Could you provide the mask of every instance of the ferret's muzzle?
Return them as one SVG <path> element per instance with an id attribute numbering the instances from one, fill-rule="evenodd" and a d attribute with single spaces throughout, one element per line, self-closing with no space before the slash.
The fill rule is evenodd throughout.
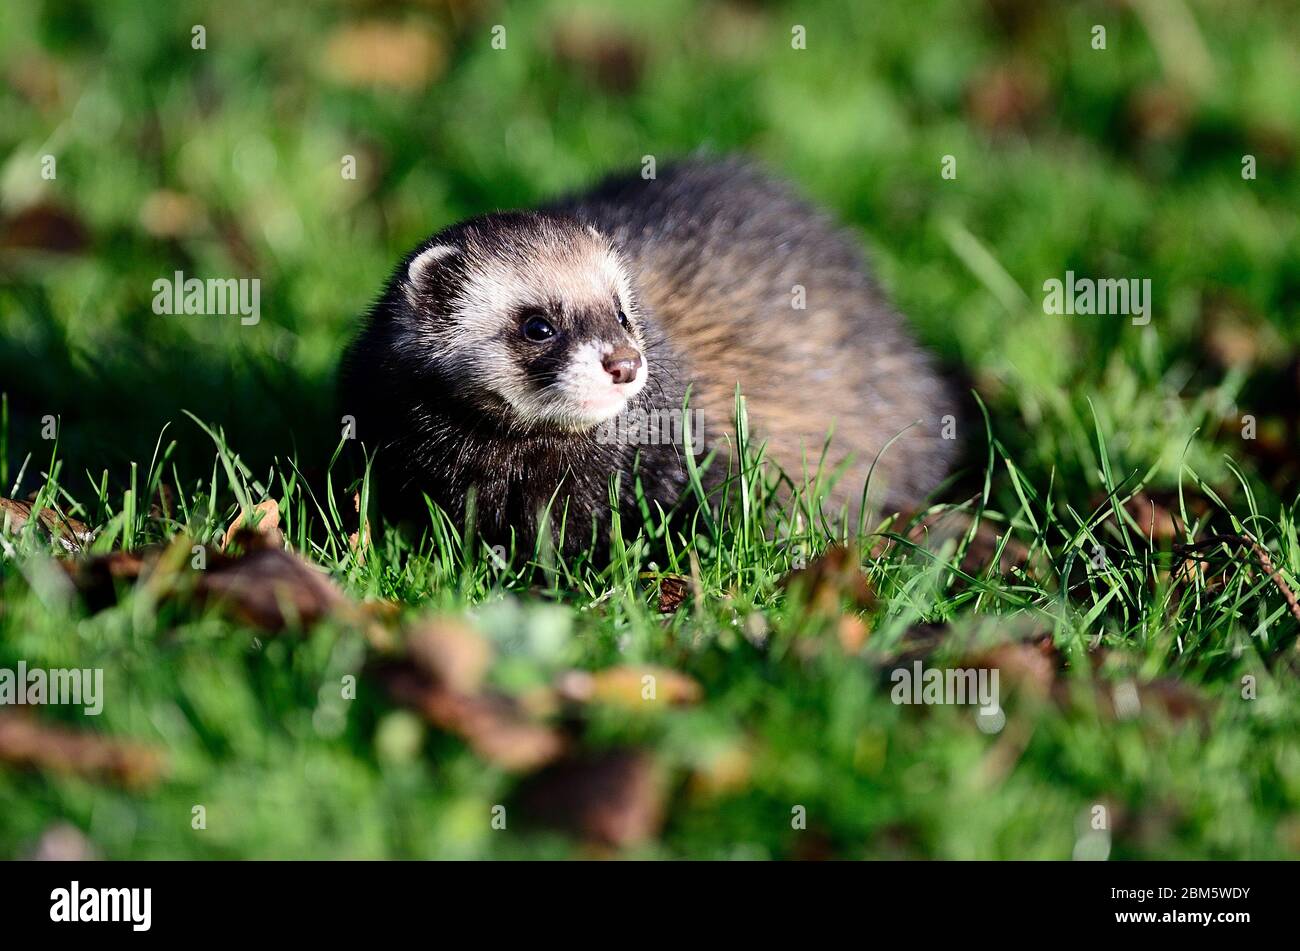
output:
<path id="1" fill-rule="evenodd" d="M 614 384 L 625 384 L 633 382 L 643 364 L 641 354 L 636 350 L 630 347 L 620 347 L 603 357 L 602 364 L 605 371 L 609 373 Z"/>

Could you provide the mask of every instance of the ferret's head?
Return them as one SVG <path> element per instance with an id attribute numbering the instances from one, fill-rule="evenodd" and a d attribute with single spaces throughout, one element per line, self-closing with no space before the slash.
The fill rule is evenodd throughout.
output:
<path id="1" fill-rule="evenodd" d="M 643 320 L 627 270 L 613 244 L 593 228 L 565 216 L 532 213 L 507 213 L 475 218 L 439 233 L 414 252 L 395 277 L 394 298 L 403 319 L 395 341 L 405 359 L 413 358 L 436 369 L 440 378 L 452 384 L 455 396 L 520 428 L 585 431 L 618 414 L 645 386 L 648 375 Z"/>

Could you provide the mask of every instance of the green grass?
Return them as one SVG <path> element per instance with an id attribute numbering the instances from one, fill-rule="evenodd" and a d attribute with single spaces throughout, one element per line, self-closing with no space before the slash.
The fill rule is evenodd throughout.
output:
<path id="1" fill-rule="evenodd" d="M 330 37 L 359 14 L 351 7 L 178 4 L 145 16 L 129 5 L 17 3 L 0 14 L 0 377 L 0 494 L 54 506 L 98 530 L 94 551 L 145 549 L 183 535 L 209 541 L 252 503 L 275 498 L 289 547 L 327 570 L 351 600 L 400 604 L 395 631 L 443 613 L 464 614 L 497 648 L 491 687 L 521 698 L 574 670 L 653 664 L 691 675 L 704 691 L 699 703 L 645 711 L 601 703 L 580 708 L 582 751 L 631 746 L 652 752 L 665 785 L 663 830 L 628 853 L 653 857 L 818 857 L 1059 858 L 1098 853 L 1088 827 L 1095 805 L 1107 807 L 1109 858 L 1281 858 L 1300 854 L 1300 717 L 1294 620 L 1278 588 L 1246 551 L 1219 546 L 1203 554 L 1215 570 L 1176 578 L 1175 546 L 1230 532 L 1258 538 L 1291 588 L 1300 587 L 1294 362 L 1300 337 L 1300 114 L 1295 19 L 1285 3 L 1191 3 L 1194 46 L 1161 53 L 1182 4 L 941 3 L 925 16 L 901 1 L 850 14 L 835 3 L 595 6 L 645 64 L 625 91 L 555 52 L 564 5 L 417 7 L 389 18 L 429 37 L 442 62 L 424 78 L 375 89 L 330 66 Z M 626 543 L 572 563 L 525 552 L 508 570 L 437 512 L 425 528 L 380 531 L 360 561 L 346 537 L 355 475 L 338 462 L 332 374 L 344 340 L 397 257 L 438 225 L 490 208 L 526 205 L 653 154 L 661 160 L 700 148 L 756 153 L 861 232 L 882 280 L 925 342 L 980 398 L 962 430 L 963 469 L 935 502 L 962 517 L 954 538 L 920 538 L 895 519 L 840 533 L 767 501 L 772 477 L 755 442 L 727 509 L 678 536 L 626 525 Z M 54 822 L 71 822 L 107 857 L 536 857 L 592 854 L 573 837 L 518 820 L 521 780 L 396 704 L 376 676 L 363 626 L 341 620 L 275 635 L 127 586 L 115 604 L 94 612 L 70 594 L 51 558 L 62 554 L 33 528 L 8 537 L 0 568 L 0 666 L 103 667 L 108 701 L 93 723 L 63 707 L 40 709 L 41 721 L 136 739 L 167 751 L 168 775 L 146 790 L 0 766 L 0 855 L 24 855 Z M 883 668 L 924 626 L 943 632 L 932 663 L 958 662 L 990 646 L 1047 633 L 1063 658 L 1054 699 L 1009 686 L 1004 729 L 984 734 L 969 708 L 896 706 Z M 835 625 L 778 582 L 793 568 L 841 540 L 857 541 L 877 602 L 859 610 L 871 631 L 860 653 L 841 649 Z M 153 315 L 151 282 L 180 268 L 192 276 L 260 276 L 262 321 Z M 1043 314 L 1042 282 L 1066 273 L 1151 279 L 1153 322 Z M 1118 721 L 1092 700 L 1094 683 L 1177 683 L 1206 702 L 1204 718 L 1169 718 L 1146 692 L 1140 715 Z M 68 254 L 17 229 L 23 210 L 58 208 L 86 237 Z M 661 617 L 657 588 L 663 575 L 691 577 L 704 595 Z M 1147 498 L 1182 518 L 1175 537 L 1147 538 Z M 191 200 L 175 228 L 146 213 L 163 189 Z M 998 571 L 998 556 L 1023 549 L 1032 570 Z M 723 790 L 706 779 L 739 760 L 747 770 Z M 150 513 L 162 483 L 176 494 L 171 516 Z M 809 49 L 790 50 L 792 23 L 807 25 Z M 189 49 L 192 24 L 207 25 L 208 49 Z M 1094 23 L 1108 26 L 1108 50 L 1089 48 Z M 508 50 L 490 48 L 494 23 L 508 25 Z M 57 155 L 58 178 L 40 179 L 41 155 Z M 58 418 L 58 443 L 41 438 L 44 416 Z M 359 158 L 355 182 L 338 175 L 347 154 Z M 940 178 L 942 155 L 957 157 L 957 179 Z M 357 699 L 341 700 L 339 683 L 358 675 Z M 1258 178 L 1240 176 L 1245 153 L 1257 156 Z M 508 807 L 508 829 L 491 827 L 495 804 Z M 1257 420 L 1258 439 L 1241 438 L 1244 414 Z M 191 829 L 192 807 L 202 804 L 208 828 Z"/>

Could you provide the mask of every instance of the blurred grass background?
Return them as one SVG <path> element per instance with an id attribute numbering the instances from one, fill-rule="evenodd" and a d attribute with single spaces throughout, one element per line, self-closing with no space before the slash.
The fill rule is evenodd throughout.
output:
<path id="1" fill-rule="evenodd" d="M 0 368 L 15 419 L 14 444 L 35 437 L 45 413 L 63 418 L 63 451 L 94 468 L 142 456 L 181 406 L 223 425 L 246 458 L 261 461 L 293 439 L 308 460 L 333 447 L 332 374 L 341 344 L 401 253 L 435 229 L 469 214 L 530 204 L 611 171 L 696 150 L 756 154 L 861 230 L 883 279 L 930 347 L 970 374 L 1037 475 L 1055 464 L 1063 477 L 1093 481 L 1096 464 L 1078 437 L 1084 397 L 1095 400 L 1123 461 L 1144 467 L 1159 457 L 1166 480 L 1196 426 L 1191 458 L 1222 475 L 1213 436 L 1242 382 L 1229 371 L 1244 364 L 1257 372 L 1254 408 L 1262 418 L 1281 413 L 1267 398 L 1296 348 L 1300 302 L 1297 159 L 1300 75 L 1295 18 L 1289 4 L 1152 0 L 1131 3 L 935 2 L 921 15 L 907 3 L 658 3 L 651 5 L 436 3 L 213 4 L 45 3 L 17 0 L 2 12 Z M 1050 318 L 1041 313 L 1042 281 L 1065 274 L 1151 278 L 1156 319 L 1144 330 L 1117 319 Z M 260 277 L 264 322 L 251 329 L 229 320 L 154 316 L 151 282 L 180 268 L 189 276 Z M 41 156 L 56 156 L 57 179 L 41 179 Z M 791 49 L 792 25 L 807 29 L 807 50 Z M 1092 49 L 1092 25 L 1107 27 L 1107 49 Z M 1242 180 L 1242 155 L 1256 157 L 1258 178 Z M 942 156 L 956 158 L 957 179 L 940 178 Z M 193 25 L 206 28 L 206 50 L 191 49 Z M 494 25 L 505 26 L 506 50 L 491 48 Z M 356 180 L 341 176 L 343 156 L 356 157 Z"/>
<path id="2" fill-rule="evenodd" d="M 699 150 L 754 154 L 860 231 L 881 279 L 923 338 L 989 405 L 993 430 L 1031 483 L 1056 485 L 1082 512 L 1102 489 L 1093 407 L 1116 472 L 1149 472 L 1153 487 L 1172 488 L 1185 461 L 1229 500 L 1240 495 L 1225 453 L 1243 464 L 1262 500 L 1295 503 L 1300 353 L 1300 20 L 1288 1 L 909 2 L 488 3 L 8 2 L 0 7 L 0 388 L 9 396 L 9 438 L 0 465 L 6 493 L 28 452 L 36 454 L 17 497 L 39 485 L 41 417 L 58 416 L 66 484 L 126 483 L 130 462 L 149 459 L 163 424 L 172 422 L 181 471 L 204 474 L 213 446 L 180 411 L 217 423 L 255 472 L 295 453 L 306 472 L 322 470 L 338 440 L 332 380 L 340 348 L 398 257 L 430 232 L 469 214 L 530 204 L 610 172 Z M 759 797 L 678 814 L 659 855 L 790 854 L 779 838 L 753 831 L 788 814 L 790 796 L 815 788 L 834 843 L 872 841 L 870 855 L 1067 856 L 1075 842 L 1074 813 L 1120 775 L 1134 819 L 1119 855 L 1294 855 L 1299 838 L 1300 763 L 1282 731 L 1252 760 L 1259 734 L 1230 724 L 1205 745 L 1188 733 L 1171 740 L 1167 759 L 1140 756 L 1133 737 L 1059 721 L 1034 743 L 1032 770 L 989 797 L 968 770 L 984 738 L 954 729 L 947 712 L 923 723 L 902 722 L 848 671 L 827 665 L 814 687 L 794 674 L 769 684 Z M 181 755 L 182 788 L 153 806 L 85 787 L 8 786 L 5 840 L 15 852 L 56 812 L 77 816 L 108 855 L 565 854 L 556 843 L 489 845 L 474 817 L 500 786 L 468 756 L 447 754 L 436 782 L 402 756 L 401 723 L 381 780 L 355 752 L 374 723 L 351 724 L 343 743 L 312 743 L 310 683 L 339 664 L 327 637 L 255 665 L 205 620 L 188 637 L 215 654 L 183 652 L 149 690 L 184 695 L 211 732 Z M 1075 274 L 1152 280 L 1153 321 L 1044 315 L 1042 283 Z M 190 277 L 259 277 L 263 319 L 155 316 L 152 283 L 181 269 Z M 687 715 L 661 742 L 689 762 L 752 707 L 750 659 L 732 655 L 708 668 L 731 705 Z M 147 824 L 169 809 L 187 822 L 186 781 L 241 815 L 238 830 L 196 841 Z M 180 727 L 139 706 L 118 724 L 179 737 Z M 30 600 L 4 623 L 10 636 L 47 629 Z M 127 650 L 140 635 L 120 618 L 103 631 L 107 650 Z M 1259 439 L 1241 439 L 1241 414 L 1258 417 Z M 264 764 L 259 772 L 215 768 L 229 761 Z M 793 26 L 806 28 L 807 49 L 791 48 Z M 191 48 L 194 25 L 206 28 L 206 49 Z M 1096 24 L 1106 26 L 1106 50 L 1091 47 Z M 58 161 L 54 180 L 40 176 L 46 154 Z M 505 26 L 506 49 L 493 49 L 493 26 Z M 956 158 L 956 179 L 940 177 L 946 155 Z M 356 180 L 341 175 L 345 155 L 356 157 Z M 1254 156 L 1258 175 L 1243 180 L 1243 156 Z"/>

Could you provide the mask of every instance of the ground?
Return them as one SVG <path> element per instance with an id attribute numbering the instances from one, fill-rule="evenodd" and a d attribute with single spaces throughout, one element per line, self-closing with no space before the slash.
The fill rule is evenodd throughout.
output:
<path id="1" fill-rule="evenodd" d="M 453 857 L 876 858 L 1283 858 L 1300 854 L 1300 694 L 1296 691 L 1297 469 L 1300 393 L 1300 107 L 1296 17 L 1285 3 L 1101 2 L 779 3 L 329 5 L 185 2 L 156 6 L 20 1 L 0 8 L 0 496 L 54 511 L 52 532 L 11 504 L 0 565 L 0 667 L 103 669 L 103 711 L 92 719 L 70 705 L 0 710 L 0 856 L 59 851 L 116 858 Z M 434 229 L 466 215 L 537 202 L 606 173 L 699 150 L 755 155 L 855 229 L 890 295 L 970 398 L 960 471 L 925 511 L 839 533 L 764 506 L 762 447 L 750 446 L 747 501 L 679 536 L 614 549 L 610 568 L 532 558 L 509 570 L 445 519 L 399 531 L 356 518 L 371 489 L 335 460 L 342 428 L 331 399 L 340 349 L 398 257 Z M 175 274 L 261 280 L 259 320 L 155 313 L 155 281 Z M 1000 671 L 1002 709 L 895 703 L 895 671 L 923 665 Z M 1047 282 L 1068 276 L 1150 280 L 1149 314 L 1049 314 Z"/>

